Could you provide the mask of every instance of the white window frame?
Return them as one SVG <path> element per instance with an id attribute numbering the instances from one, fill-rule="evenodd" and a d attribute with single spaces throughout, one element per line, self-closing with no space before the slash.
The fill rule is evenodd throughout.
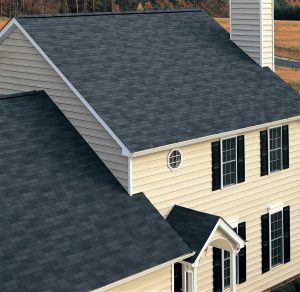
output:
<path id="1" fill-rule="evenodd" d="M 282 131 L 283 125 L 276 125 L 278 126 L 270 127 L 266 130 L 268 130 L 268 173 L 269 175 L 275 173 L 279 172 L 283 170 L 283 142 Z M 272 173 L 270 169 L 271 164 L 270 157 L 271 156 L 270 153 L 271 152 L 270 145 L 270 132 L 272 129 L 276 129 L 277 128 L 281 128 L 281 169 L 276 171 L 272 171 Z"/>
<path id="2" fill-rule="evenodd" d="M 283 208 L 284 204 L 282 203 L 280 203 L 269 208 L 269 256 L 270 260 L 269 261 L 270 270 L 271 270 L 279 266 L 283 265 L 284 261 L 284 225 Z M 272 247 L 271 230 L 271 225 L 272 227 L 271 220 L 271 215 L 278 213 L 281 212 L 282 214 L 282 263 L 272 266 Z"/>
<path id="3" fill-rule="evenodd" d="M 237 150 L 237 136 L 231 136 L 229 137 L 225 137 L 220 139 L 220 149 L 221 171 L 221 189 L 227 188 L 230 187 L 237 185 L 238 179 L 238 167 Z M 224 186 L 223 181 L 223 141 L 231 139 L 235 138 L 233 139 L 235 139 L 236 159 L 236 180 L 235 184 L 232 184 Z"/>
<path id="4" fill-rule="evenodd" d="M 167 158 L 167 164 L 168 168 L 172 171 L 175 171 L 181 168 L 183 160 L 183 156 L 181 151 L 179 151 L 181 150 L 177 148 L 175 149 L 171 149 L 173 150 L 169 151 Z M 169 162 L 169 160 L 171 156 L 171 155 L 174 151 L 178 151 L 180 154 L 181 159 L 180 162 L 179 166 L 176 168 L 172 168 Z"/>

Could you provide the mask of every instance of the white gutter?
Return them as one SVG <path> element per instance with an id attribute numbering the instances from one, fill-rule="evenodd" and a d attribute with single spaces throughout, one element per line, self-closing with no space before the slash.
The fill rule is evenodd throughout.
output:
<path id="1" fill-rule="evenodd" d="M 105 122 L 90 105 L 86 100 L 77 90 L 52 61 L 50 59 L 42 49 L 38 45 L 17 20 L 18 19 L 14 18 L 3 28 L 0 33 L 0 44 L 9 36 L 11 32 L 13 32 L 15 28 L 18 28 L 26 37 L 30 42 L 38 51 L 55 71 L 63 80 L 73 92 L 80 100 L 90 112 L 112 137 L 121 148 L 122 150 L 122 155 L 129 157 L 131 154 L 129 150 L 122 142 L 112 130 Z"/>
<path id="2" fill-rule="evenodd" d="M 164 267 L 172 265 L 174 263 L 179 262 L 185 259 L 194 255 L 195 253 L 196 252 L 192 252 L 192 253 L 176 258 L 162 264 L 146 270 L 142 272 L 136 274 L 123 279 L 110 284 L 100 288 L 93 290 L 89 291 L 92 292 L 100 292 L 105 291 L 114 287 L 118 286 L 122 284 L 133 280 L 143 276 L 150 273 L 158 270 L 163 268 Z"/>

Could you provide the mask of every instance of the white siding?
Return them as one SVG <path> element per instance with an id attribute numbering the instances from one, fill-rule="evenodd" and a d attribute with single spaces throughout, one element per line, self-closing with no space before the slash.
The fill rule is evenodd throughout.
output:
<path id="1" fill-rule="evenodd" d="M 88 110 L 78 98 L 45 60 L 17 28 L 0 46 L 0 94 L 9 94 L 27 91 L 38 90 L 45 90 L 50 97 L 58 106 L 69 120 L 89 144 L 124 187 L 127 189 L 128 173 L 128 158 L 123 156 L 120 147 L 110 135 Z"/>
<path id="2" fill-rule="evenodd" d="M 260 177 L 260 131 L 252 131 L 245 134 L 245 154 L 246 182 L 212 192 L 211 141 L 180 147 L 183 159 L 182 166 L 176 171 L 170 171 L 167 166 L 166 158 L 169 150 L 133 158 L 133 188 L 135 193 L 143 191 L 150 200 L 165 217 L 175 204 L 221 216 L 229 222 L 237 218 L 241 222 L 246 221 L 246 228 L 248 244 L 247 249 L 247 282 L 238 286 L 238 291 L 261 291 L 299 273 L 300 260 L 300 141 L 300 122 L 289 123 L 290 161 L 290 168 L 264 177 Z M 282 201 L 291 208 L 291 263 L 279 266 L 273 270 L 262 275 L 261 270 L 261 215 L 266 214 L 268 206 Z M 211 247 L 208 252 L 200 261 L 198 280 L 199 291 L 212 291 L 212 266 Z"/>

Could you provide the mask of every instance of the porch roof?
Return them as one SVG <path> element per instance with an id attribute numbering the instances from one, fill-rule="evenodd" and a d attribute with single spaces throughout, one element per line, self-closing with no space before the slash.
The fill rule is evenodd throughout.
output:
<path id="1" fill-rule="evenodd" d="M 176 231 L 192 250 L 195 251 L 195 255 L 184 260 L 191 263 L 197 262 L 197 260 L 201 254 L 207 247 L 209 245 L 225 249 L 228 247 L 238 251 L 241 248 L 245 246 L 245 242 L 230 226 L 222 217 L 206 213 L 175 205 L 168 216 L 167 221 Z M 221 236 L 226 241 L 230 240 L 233 244 L 225 245 L 219 241 Z"/>

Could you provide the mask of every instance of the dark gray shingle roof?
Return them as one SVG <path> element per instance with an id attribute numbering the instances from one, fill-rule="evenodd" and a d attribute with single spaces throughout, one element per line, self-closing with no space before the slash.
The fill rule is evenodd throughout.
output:
<path id="1" fill-rule="evenodd" d="M 185 260 L 193 264 L 211 234 L 213 230 L 220 218 L 221 217 L 213 215 L 206 213 L 197 211 L 179 206 L 174 206 L 167 218 L 167 220 L 169 223 L 183 239 L 188 245 L 191 249 L 195 251 L 195 255 Z"/>
<path id="2" fill-rule="evenodd" d="M 136 14 L 106 14 L 90 16 L 18 18 L 20 23 L 82 95 L 128 148 L 132 152 L 206 136 L 295 116 L 300 114 L 300 97 L 270 70 L 261 68 L 229 39 L 229 35 L 210 17 L 202 11 L 190 11 L 188 12 L 160 12 Z"/>
<path id="3" fill-rule="evenodd" d="M 142 193 L 130 197 L 74 128 L 45 93 L 40 92 L 0 98 L 0 288 L 0 292 L 13 291 L 31 292 L 40 291 L 86 291 L 98 288 L 190 252 L 188 247 L 145 197 Z"/>

